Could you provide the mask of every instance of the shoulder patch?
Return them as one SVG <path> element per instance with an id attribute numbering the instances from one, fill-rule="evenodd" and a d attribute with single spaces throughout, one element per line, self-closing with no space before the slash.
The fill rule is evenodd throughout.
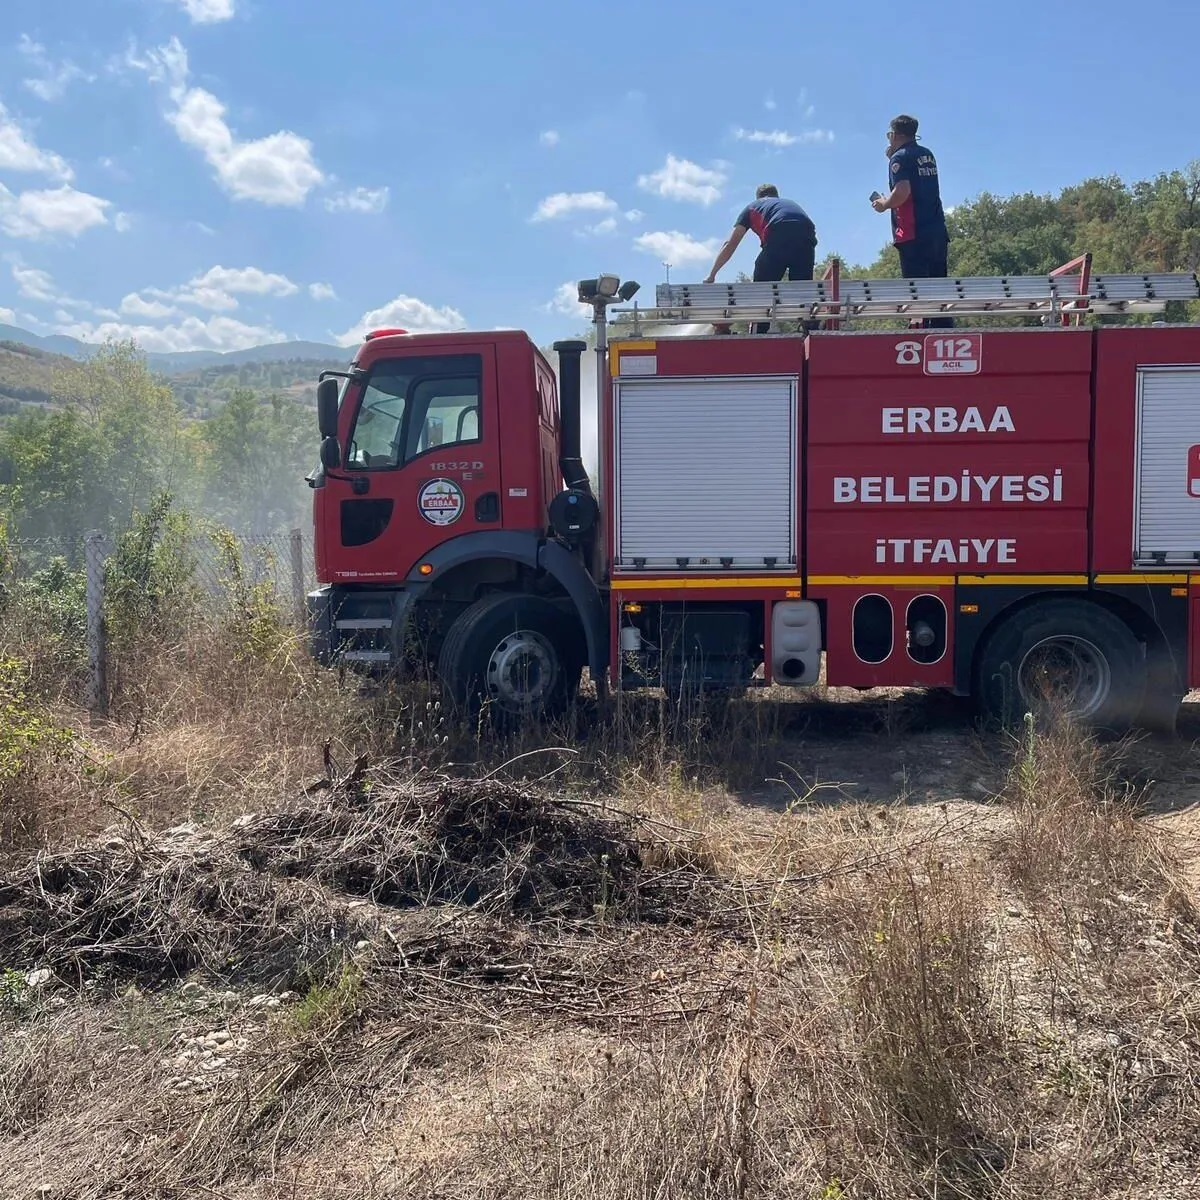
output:
<path id="1" fill-rule="evenodd" d="M 894 175 L 898 173 L 902 165 L 894 157 L 890 165 L 890 173 Z"/>

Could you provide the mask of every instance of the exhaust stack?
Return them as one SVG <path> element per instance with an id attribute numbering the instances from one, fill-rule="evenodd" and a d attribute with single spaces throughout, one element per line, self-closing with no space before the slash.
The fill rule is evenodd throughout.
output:
<path id="1" fill-rule="evenodd" d="M 581 357 L 586 348 L 586 342 L 579 340 L 556 341 L 552 346 L 559 358 L 559 391 L 561 448 L 560 465 L 566 488 L 592 494 L 592 486 L 582 459 L 581 446 Z"/>

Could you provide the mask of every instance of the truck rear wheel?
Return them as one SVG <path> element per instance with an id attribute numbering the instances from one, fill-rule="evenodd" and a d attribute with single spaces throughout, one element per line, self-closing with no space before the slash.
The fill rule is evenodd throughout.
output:
<path id="1" fill-rule="evenodd" d="M 1064 715 L 1084 725 L 1113 732 L 1124 732 L 1135 720 L 1145 697 L 1147 678 L 1143 649 L 1130 628 L 1114 614 L 1094 603 L 1069 597 L 1042 601 L 1003 620 L 981 648 L 975 688 L 978 707 L 985 718 L 1009 727 L 1020 723 L 1027 711 L 1037 719 Z"/>
<path id="2" fill-rule="evenodd" d="M 511 727 L 560 716 L 577 694 L 584 657 L 580 644 L 583 635 L 571 618 L 542 597 L 524 594 L 498 593 L 486 596 L 461 613 L 448 632 L 438 658 L 438 674 L 453 703 L 470 713 L 487 704 L 498 723 Z"/>

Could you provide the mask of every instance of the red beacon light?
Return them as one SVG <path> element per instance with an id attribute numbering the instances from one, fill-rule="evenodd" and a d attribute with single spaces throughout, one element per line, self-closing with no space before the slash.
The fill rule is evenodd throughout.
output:
<path id="1" fill-rule="evenodd" d="M 395 335 L 408 335 L 408 330 L 400 328 L 385 328 L 367 332 L 364 340 L 369 341 L 379 337 Z"/>

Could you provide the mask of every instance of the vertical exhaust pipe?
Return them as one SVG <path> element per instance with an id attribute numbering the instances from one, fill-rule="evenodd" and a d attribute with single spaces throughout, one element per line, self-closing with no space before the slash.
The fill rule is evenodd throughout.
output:
<path id="1" fill-rule="evenodd" d="M 552 346 L 558 356 L 559 372 L 560 435 L 561 441 L 560 466 L 566 487 L 592 494 L 591 483 L 582 459 L 581 446 L 581 357 L 587 347 L 583 340 L 556 341 Z"/>

